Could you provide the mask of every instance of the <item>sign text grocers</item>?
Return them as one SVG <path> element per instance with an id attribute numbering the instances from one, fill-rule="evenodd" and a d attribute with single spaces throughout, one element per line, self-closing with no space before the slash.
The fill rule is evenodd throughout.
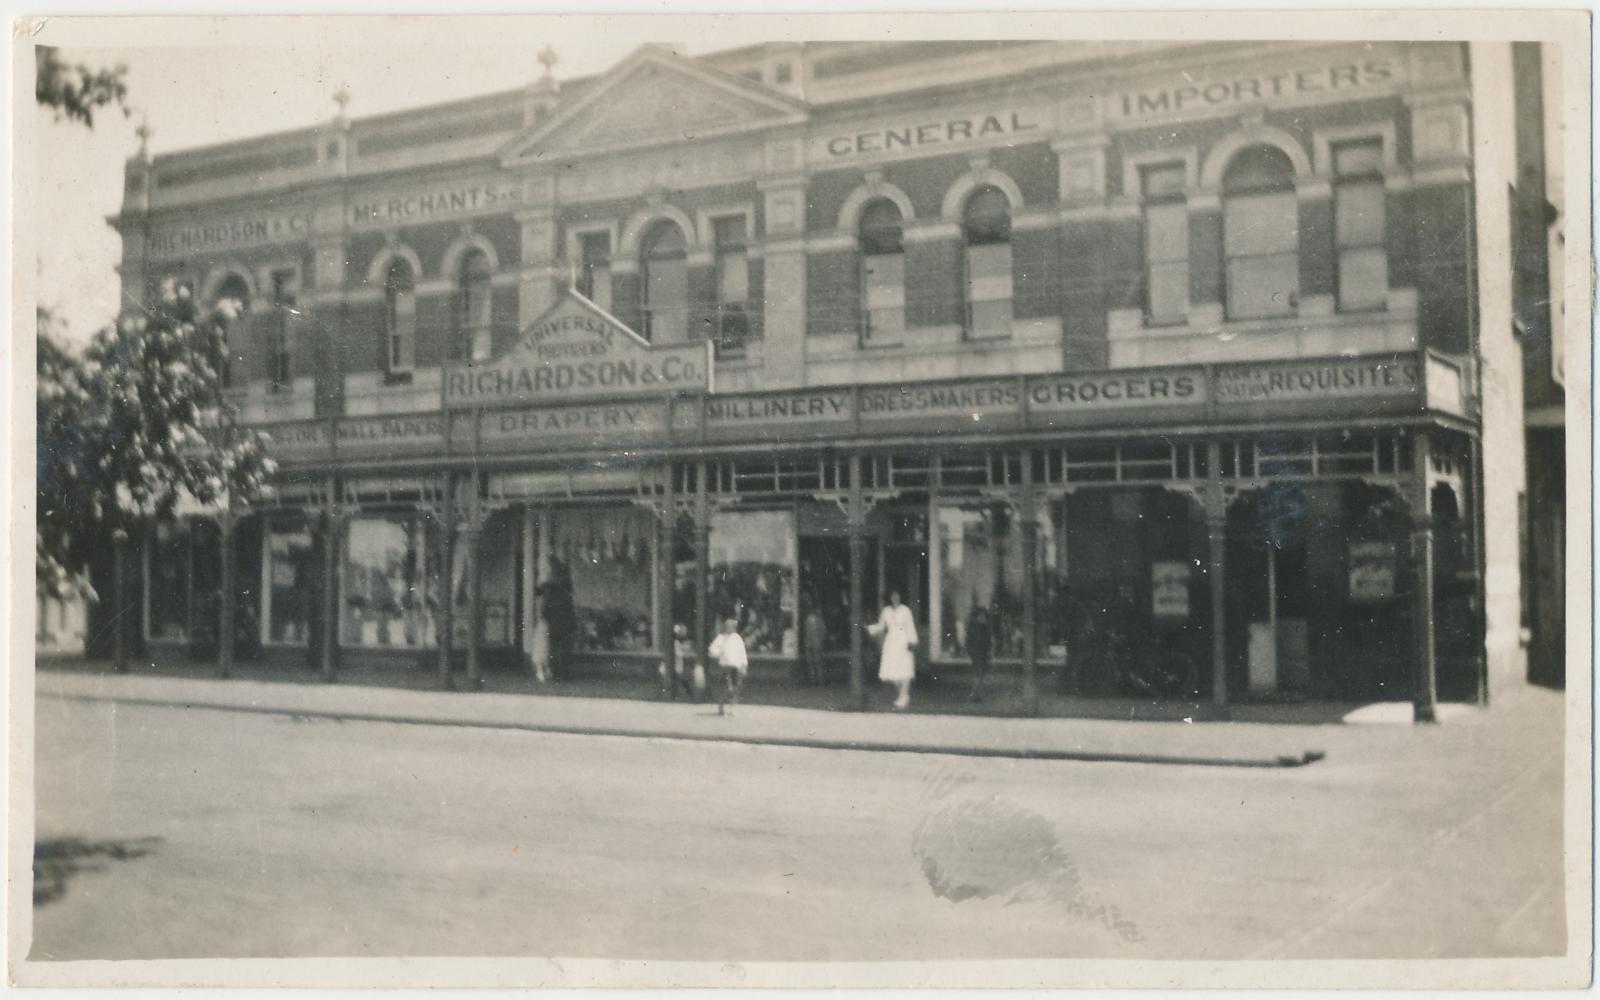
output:
<path id="1" fill-rule="evenodd" d="M 1207 398 L 1207 382 L 1203 368 L 1129 370 L 1124 372 L 1065 375 L 1031 382 L 1028 389 L 1028 407 L 1030 412 L 1041 414 L 1073 414 L 1082 415 L 1129 408 L 1203 404 Z"/>
<path id="2" fill-rule="evenodd" d="M 679 391 L 706 391 L 710 386 L 710 352 L 707 342 L 655 347 L 579 297 L 569 294 L 524 330 L 518 342 L 501 358 L 485 366 L 459 366 L 447 371 L 444 381 L 445 406 L 487 406 L 629 396 L 660 396 Z"/>

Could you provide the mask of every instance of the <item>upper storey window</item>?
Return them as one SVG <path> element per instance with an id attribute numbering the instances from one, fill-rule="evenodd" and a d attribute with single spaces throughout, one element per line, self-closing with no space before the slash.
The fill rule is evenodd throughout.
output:
<path id="1" fill-rule="evenodd" d="M 649 232 L 644 242 L 641 265 L 644 289 L 644 332 L 647 339 L 657 343 L 685 342 L 688 334 L 688 313 L 686 237 L 677 223 L 664 220 L 656 224 Z"/>
<path id="2" fill-rule="evenodd" d="M 408 261 L 396 258 L 390 265 L 385 282 L 386 320 L 386 369 L 391 375 L 408 373 L 413 369 L 416 327 L 415 274 Z"/>
<path id="3" fill-rule="evenodd" d="M 236 303 L 237 311 L 236 318 L 224 324 L 222 332 L 223 336 L 219 375 L 225 388 L 233 385 L 235 362 L 240 356 L 241 338 L 239 334 L 246 328 L 245 318 L 248 314 L 250 303 L 249 289 L 244 278 L 237 274 L 229 274 L 218 287 L 216 295 L 217 302 L 230 301 Z"/>
<path id="4" fill-rule="evenodd" d="M 273 308 L 271 318 L 269 354 L 269 379 L 274 390 L 290 389 L 292 382 L 290 357 L 292 324 L 298 297 L 298 272 L 292 268 L 276 269 L 271 272 L 271 291 Z"/>
<path id="5" fill-rule="evenodd" d="M 1144 167 L 1140 176 L 1143 201 L 1144 249 L 1146 272 L 1146 320 L 1152 325 L 1176 324 L 1186 321 L 1188 306 L 1188 211 L 1185 199 L 1186 166 L 1179 162 Z"/>
<path id="6" fill-rule="evenodd" d="M 860 217 L 858 239 L 862 263 L 863 340 L 867 344 L 899 343 L 905 328 L 905 264 L 902 215 L 897 205 L 889 199 L 879 199 L 867 204 Z"/>
<path id="7" fill-rule="evenodd" d="M 577 291 L 601 308 L 610 311 L 612 304 L 611 253 L 610 235 L 605 232 L 583 233 L 580 238 L 580 257 L 577 278 Z"/>
<path id="8" fill-rule="evenodd" d="M 1338 258 L 1337 290 L 1339 310 L 1383 309 L 1387 302 L 1388 285 L 1385 240 L 1385 192 L 1382 143 L 1379 138 L 1338 144 L 1333 147 L 1335 236 Z"/>
<path id="9" fill-rule="evenodd" d="M 745 215 L 716 218 L 713 222 L 717 297 L 716 344 L 719 355 L 731 357 L 742 355 L 749 335 L 749 275 L 746 222 Z"/>
<path id="10" fill-rule="evenodd" d="M 1227 274 L 1227 311 L 1230 318 L 1241 319 L 1287 316 L 1295 311 L 1298 292 L 1298 205 L 1295 193 L 1293 165 L 1285 154 L 1274 147 L 1264 145 L 1247 148 L 1235 156 L 1224 175 L 1224 244 Z"/>
<path id="11" fill-rule="evenodd" d="M 457 342 L 473 362 L 488 360 L 492 350 L 492 300 L 491 296 L 492 270 L 488 256 L 481 249 L 473 248 L 463 254 L 459 268 L 458 331 Z"/>
<path id="12" fill-rule="evenodd" d="M 994 186 L 982 186 L 970 195 L 963 213 L 963 233 L 965 245 L 968 336 L 977 338 L 1009 335 L 1012 319 L 1013 278 L 1011 236 L 1011 204 L 1005 193 Z"/>

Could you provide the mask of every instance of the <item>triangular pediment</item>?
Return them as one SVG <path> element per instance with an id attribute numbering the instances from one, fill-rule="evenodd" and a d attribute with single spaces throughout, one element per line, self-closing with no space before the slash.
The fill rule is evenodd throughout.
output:
<path id="1" fill-rule="evenodd" d="M 507 144 L 501 155 L 507 166 L 535 159 L 589 154 L 718 136 L 805 121 L 806 113 L 804 104 L 759 84 L 714 69 L 655 46 L 645 46 L 618 65 L 578 101 L 551 120 Z"/>
<path id="2" fill-rule="evenodd" d="M 465 407 L 554 403 L 595 399 L 669 395 L 678 392 L 709 391 L 712 369 L 710 341 L 656 346 L 575 290 L 567 287 L 555 303 L 523 330 L 501 355 L 487 362 L 455 365 L 444 374 L 444 402 L 447 407 Z"/>

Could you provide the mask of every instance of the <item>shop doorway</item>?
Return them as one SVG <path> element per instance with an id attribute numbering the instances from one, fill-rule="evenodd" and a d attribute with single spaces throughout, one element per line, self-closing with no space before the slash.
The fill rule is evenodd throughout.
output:
<path id="1" fill-rule="evenodd" d="M 1361 482 L 1331 481 L 1316 483 L 1273 483 L 1240 496 L 1228 511 L 1226 606 L 1229 689 L 1235 697 L 1302 697 L 1340 701 L 1401 697 L 1406 695 L 1412 631 L 1406 576 L 1402 571 L 1407 513 L 1396 491 Z"/>
<path id="2" fill-rule="evenodd" d="M 915 508 L 895 507 L 884 510 L 884 521 L 879 536 L 879 573 L 876 591 L 876 602 L 880 608 L 886 603 L 891 592 L 897 592 L 911 611 L 920 628 L 926 626 L 929 601 L 928 515 L 925 503 Z"/>

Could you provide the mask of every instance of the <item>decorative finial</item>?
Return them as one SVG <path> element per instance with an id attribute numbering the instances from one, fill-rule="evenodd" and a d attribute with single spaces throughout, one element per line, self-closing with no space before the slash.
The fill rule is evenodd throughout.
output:
<path id="1" fill-rule="evenodd" d="M 343 117 L 352 98 L 350 91 L 345 85 L 341 84 L 332 96 L 339 109 L 339 116 Z"/>
<path id="2" fill-rule="evenodd" d="M 139 148 L 139 156 L 148 156 L 148 140 L 152 133 L 148 120 L 142 118 L 140 124 L 135 130 L 135 134 L 139 139 L 140 143 Z"/>
<path id="3" fill-rule="evenodd" d="M 559 62 L 559 57 L 551 46 L 547 44 L 537 55 L 538 62 L 542 64 L 544 68 L 544 77 L 547 79 L 552 77 L 554 66 Z"/>

